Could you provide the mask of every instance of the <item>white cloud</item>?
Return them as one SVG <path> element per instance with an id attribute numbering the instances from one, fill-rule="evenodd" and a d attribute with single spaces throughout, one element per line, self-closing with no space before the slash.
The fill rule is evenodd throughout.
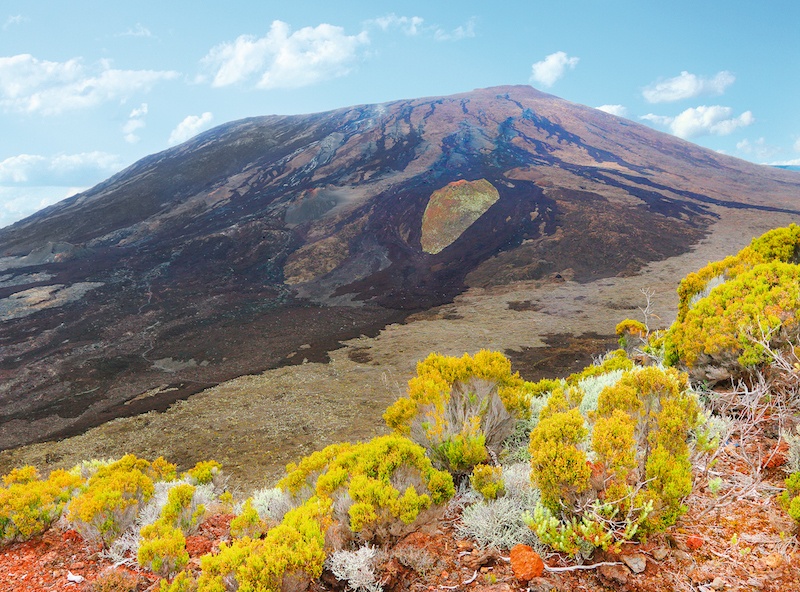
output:
<path id="1" fill-rule="evenodd" d="M 569 57 L 564 51 L 559 51 L 547 56 L 544 60 L 537 62 L 532 65 L 531 82 L 535 82 L 547 87 L 551 86 L 562 77 L 567 69 L 574 69 L 580 59 L 576 57 Z"/>
<path id="2" fill-rule="evenodd" d="M 55 62 L 40 60 L 28 54 L 21 54 L 10 57 L 0 57 L 0 108 L 9 111 L 33 114 L 55 115 L 72 110 L 92 107 L 105 102 L 115 100 L 123 101 L 138 92 L 147 92 L 158 82 L 176 78 L 179 73 L 172 71 L 135 70 L 120 70 L 111 68 L 109 62 L 102 61 L 92 68 L 85 67 L 78 58 L 63 62 Z"/>
<path id="3" fill-rule="evenodd" d="M 84 191 L 89 187 L 63 187 L 59 186 L 31 187 L 0 187 L 0 229 L 28 216 L 43 208 L 58 202 L 77 193 Z"/>
<path id="4" fill-rule="evenodd" d="M 622 105 L 616 104 L 608 104 L 606 105 L 602 105 L 597 107 L 597 109 L 616 116 L 621 117 L 627 117 L 628 112 L 626 107 Z"/>
<path id="5" fill-rule="evenodd" d="M 215 46 L 202 60 L 203 65 L 213 72 L 212 86 L 220 87 L 257 78 L 256 86 L 263 89 L 304 87 L 328 79 L 344 76 L 349 73 L 351 66 L 359 56 L 359 48 L 370 43 L 366 30 L 357 35 L 346 35 L 343 28 L 327 24 L 321 24 L 316 27 L 306 27 L 292 33 L 287 23 L 275 20 L 266 36 L 259 38 L 244 34 L 232 42 Z"/>
<path id="6" fill-rule="evenodd" d="M 368 25 L 374 24 L 384 31 L 393 28 L 400 28 L 405 35 L 414 36 L 419 35 L 423 30 L 424 19 L 420 17 L 416 16 L 409 17 L 401 16 L 392 13 L 388 15 L 367 21 L 365 24 Z"/>
<path id="7" fill-rule="evenodd" d="M 23 154 L 10 157 L 0 162 L 0 185 L 13 186 L 76 186 L 90 185 L 120 169 L 122 164 L 118 156 L 103 152 L 96 151 L 87 153 L 65 154 L 47 157 L 41 155 Z"/>
<path id="8" fill-rule="evenodd" d="M 451 31 L 447 31 L 438 27 L 434 34 L 434 39 L 438 41 L 457 41 L 462 39 L 475 37 L 475 19 L 473 18 L 468 20 L 466 24 L 457 27 Z"/>
<path id="9" fill-rule="evenodd" d="M 652 84 L 644 89 L 642 93 L 644 98 L 651 103 L 671 102 L 703 95 L 721 95 L 735 80 L 735 76 L 727 71 L 721 71 L 712 78 L 706 78 L 692 74 L 683 70 L 680 75 L 675 77 Z"/>
<path id="10" fill-rule="evenodd" d="M 3 25 L 3 30 L 8 30 L 10 27 L 19 25 L 30 20 L 28 18 L 20 14 L 17 15 L 9 16 L 6 20 Z"/>
<path id="11" fill-rule="evenodd" d="M 153 37 L 151 31 L 140 23 L 136 23 L 134 27 L 129 28 L 124 32 L 118 34 L 117 37 Z"/>
<path id="12" fill-rule="evenodd" d="M 704 135 L 729 135 L 737 129 L 748 126 L 756 121 L 751 111 L 747 111 L 736 117 L 732 117 L 732 108 L 718 105 L 712 106 L 703 106 L 687 109 L 675 117 L 662 116 L 653 114 L 642 115 L 641 119 L 669 127 L 672 133 L 677 136 L 686 139 Z"/>
<path id="13" fill-rule="evenodd" d="M 746 138 L 736 143 L 736 150 L 741 154 L 752 156 L 761 161 L 767 160 L 773 158 L 782 151 L 779 148 L 768 145 L 764 137 L 761 137 L 752 142 Z"/>
<path id="14" fill-rule="evenodd" d="M 145 123 L 144 119 L 148 111 L 148 103 L 142 103 L 139 107 L 132 110 L 127 121 L 122 129 L 125 141 L 129 143 L 134 143 L 138 142 L 140 138 L 134 132 L 145 127 Z"/>
<path id="15" fill-rule="evenodd" d="M 173 145 L 181 143 L 196 135 L 210 124 L 213 119 L 212 112 L 204 112 L 201 116 L 190 115 L 183 119 L 171 133 L 168 140 L 168 145 Z"/>

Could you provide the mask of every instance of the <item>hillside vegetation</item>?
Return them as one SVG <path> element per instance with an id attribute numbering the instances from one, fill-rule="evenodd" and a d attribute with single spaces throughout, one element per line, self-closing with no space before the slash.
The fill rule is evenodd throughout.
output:
<path id="1" fill-rule="evenodd" d="M 557 380 L 525 381 L 502 354 L 483 350 L 457 358 L 432 353 L 419 363 L 405 395 L 388 408 L 383 416 L 392 433 L 366 442 L 333 444 L 287 466 L 285 476 L 274 486 L 237 500 L 226 489 L 223 467 L 210 459 L 181 474 L 163 457 L 150 461 L 129 455 L 117 460 L 89 460 L 71 469 L 42 476 L 30 465 L 5 474 L 0 492 L 0 544 L 11 547 L 58 528 L 98 547 L 114 568 L 82 584 L 93 590 L 136 590 L 145 585 L 126 578 L 132 568 L 158 575 L 149 589 L 173 592 L 273 591 L 339 589 L 374 591 L 436 585 L 447 590 L 474 584 L 472 589 L 571 589 L 572 577 L 586 585 L 633 590 L 700 589 L 790 589 L 793 575 L 780 569 L 797 560 L 797 524 L 800 520 L 800 433 L 797 428 L 800 395 L 800 227 L 793 225 L 767 232 L 738 253 L 687 276 L 679 286 L 680 306 L 677 320 L 665 331 L 650 331 L 649 307 L 641 320 L 628 319 L 617 326 L 621 346 L 579 372 Z M 749 505 L 756 504 L 787 526 L 763 553 L 738 543 Z M 187 543 L 205 523 L 228 515 L 224 531 L 207 552 L 197 554 Z M 701 573 L 681 565 L 682 554 L 710 552 L 700 563 L 730 559 Z M 473 579 L 451 584 L 455 564 L 474 567 Z M 420 539 L 446 541 L 436 551 L 409 543 Z M 763 579 L 753 576 L 765 564 L 773 570 Z"/>

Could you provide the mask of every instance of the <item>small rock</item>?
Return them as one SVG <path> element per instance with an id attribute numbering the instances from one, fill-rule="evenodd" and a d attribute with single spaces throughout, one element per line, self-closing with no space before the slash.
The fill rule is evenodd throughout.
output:
<path id="1" fill-rule="evenodd" d="M 628 567 L 632 572 L 637 574 L 641 573 L 645 570 L 646 566 L 646 558 L 644 555 L 636 553 L 638 554 L 621 555 L 620 558 Z"/>
<path id="2" fill-rule="evenodd" d="M 711 582 L 710 587 L 715 590 L 723 590 L 727 585 L 723 578 L 718 576 Z"/>
<path id="3" fill-rule="evenodd" d="M 615 564 L 617 565 L 601 565 L 598 569 L 598 573 L 604 582 L 613 586 L 623 587 L 627 585 L 630 577 L 630 571 L 623 565 Z"/>
<path id="4" fill-rule="evenodd" d="M 527 592 L 554 592 L 558 589 L 554 584 L 547 579 L 543 577 L 534 578 L 527 583 Z"/>
<path id="5" fill-rule="evenodd" d="M 693 551 L 699 549 L 704 543 L 704 539 L 697 535 L 690 535 L 686 540 L 686 545 L 689 550 Z"/>
<path id="6" fill-rule="evenodd" d="M 512 570 L 516 578 L 522 582 L 527 582 L 533 579 L 541 576 L 544 570 L 544 563 L 540 556 L 528 545 L 518 544 L 511 549 L 510 556 Z"/>
<path id="7" fill-rule="evenodd" d="M 76 570 L 85 568 L 85 563 L 83 562 L 76 562 L 71 565 L 71 569 L 76 569 Z"/>
<path id="8" fill-rule="evenodd" d="M 764 562 L 769 569 L 774 569 L 782 565 L 783 561 L 783 556 L 778 553 L 772 553 L 765 558 Z"/>
<path id="9" fill-rule="evenodd" d="M 496 562 L 500 554 L 495 549 L 490 549 L 485 551 L 474 551 L 471 553 L 462 557 L 461 561 L 463 565 L 473 570 L 477 570 L 482 568 L 488 564 Z"/>
<path id="10" fill-rule="evenodd" d="M 763 578 L 752 577 L 747 580 L 746 584 L 754 589 L 760 590 L 765 588 L 766 584 Z"/>
<path id="11" fill-rule="evenodd" d="M 669 553 L 669 549 L 665 547 L 656 547 L 652 552 L 653 558 L 658 561 L 663 561 L 667 557 Z"/>
<path id="12" fill-rule="evenodd" d="M 67 574 L 67 579 L 69 582 L 80 583 L 84 582 L 85 578 L 83 576 L 74 574 L 70 571 L 68 571 Z"/>
<path id="13" fill-rule="evenodd" d="M 673 555 L 677 560 L 682 561 L 690 561 L 692 560 L 691 555 L 684 551 L 679 549 L 678 549 L 673 552 Z"/>

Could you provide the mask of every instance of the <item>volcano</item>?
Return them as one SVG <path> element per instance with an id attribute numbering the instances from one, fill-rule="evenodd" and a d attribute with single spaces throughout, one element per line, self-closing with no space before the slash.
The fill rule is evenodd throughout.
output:
<path id="1" fill-rule="evenodd" d="M 371 334 L 414 313 L 448 302 L 465 290 L 552 276 L 581 282 L 635 273 L 646 263 L 684 253 L 704 237 L 713 223 L 736 209 L 800 215 L 800 174 L 733 159 L 618 117 L 522 86 L 485 89 L 458 95 L 359 106 L 310 115 L 257 117 L 221 125 L 179 146 L 145 158 L 102 183 L 0 231 L 0 449 L 74 434 L 113 418 L 157 410 L 229 378 L 283 365 L 322 360 L 341 340 Z"/>

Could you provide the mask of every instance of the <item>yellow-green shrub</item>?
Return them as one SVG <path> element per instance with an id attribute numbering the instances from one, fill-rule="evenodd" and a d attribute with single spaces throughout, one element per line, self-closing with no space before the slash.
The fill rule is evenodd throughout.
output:
<path id="1" fill-rule="evenodd" d="M 46 480 L 39 479 L 36 469 L 31 465 L 13 470 L 3 477 L 4 487 L 0 487 L 0 544 L 28 539 L 47 530 L 53 522 L 60 517 L 64 507 L 72 495 L 82 485 L 82 480 L 75 473 L 58 470 L 52 472 Z"/>
<path id="2" fill-rule="evenodd" d="M 244 538 L 233 541 L 230 545 L 222 544 L 218 555 L 205 555 L 201 561 L 202 573 L 198 581 L 198 591 L 203 592 L 227 592 L 226 581 L 234 580 L 236 589 L 243 591 L 281 592 L 286 580 L 309 580 L 320 576 L 326 556 L 324 548 L 326 531 L 330 523 L 332 501 L 314 496 L 299 507 L 289 511 L 279 525 L 269 530 L 263 539 Z"/>
<path id="3" fill-rule="evenodd" d="M 247 537 L 250 538 L 258 538 L 268 529 L 267 524 L 261 519 L 252 502 L 252 498 L 248 498 L 244 503 L 241 512 L 230 522 L 230 532 L 232 537 L 236 539 Z"/>
<path id="4" fill-rule="evenodd" d="M 189 558 L 186 548 L 186 540 L 182 531 L 171 524 L 163 517 L 152 524 L 144 526 L 140 531 L 140 541 L 137 556 L 137 560 L 139 565 L 163 576 L 168 576 L 183 568 L 188 562 Z"/>
<path id="5" fill-rule="evenodd" d="M 473 356 L 466 354 L 459 358 L 433 353 L 417 364 L 417 375 L 409 380 L 407 397 L 401 398 L 388 408 L 384 414 L 384 419 L 389 427 L 405 434 L 409 433 L 413 418 L 417 415 L 419 406 L 431 405 L 443 406 L 449 398 L 453 385 L 457 382 L 465 383 L 472 379 L 485 380 L 497 384 L 499 396 L 507 410 L 514 415 L 523 416 L 528 413 L 529 404 L 533 383 L 526 382 L 516 373 L 512 374 L 510 361 L 500 353 L 486 350 L 481 350 Z"/>
<path id="6" fill-rule="evenodd" d="M 785 481 L 786 490 L 778 496 L 779 503 L 789 514 L 795 521 L 800 522 L 800 472 L 794 472 Z"/>
<path id="7" fill-rule="evenodd" d="M 399 521 L 406 524 L 413 523 L 421 511 L 446 501 L 455 493 L 451 475 L 433 467 L 423 448 L 403 436 L 389 435 L 376 438 L 366 443 L 333 445 L 287 466 L 287 476 L 278 483 L 279 487 L 299 497 L 314 495 L 324 500 L 345 494 L 353 501 L 348 510 L 347 520 L 350 530 L 367 538 L 375 537 L 376 529 Z M 408 485 L 401 491 L 392 483 L 398 479 Z M 369 536 L 362 532 L 366 527 L 370 529 Z"/>
<path id="8" fill-rule="evenodd" d="M 688 377 L 672 368 L 663 369 L 653 366 L 625 372 L 616 383 L 603 389 L 598 397 L 597 410 L 584 418 L 576 407 L 581 401 L 565 396 L 563 388 L 552 391 L 549 413 L 542 412 L 540 422 L 531 433 L 532 479 L 541 492 L 541 503 L 528 522 L 542 541 L 561 551 L 574 554 L 589 548 L 614 546 L 639 534 L 662 530 L 674 523 L 685 510 L 682 501 L 691 492 L 690 433 L 703 419 L 695 397 L 688 391 Z M 593 432 L 589 440 L 589 426 Z"/>
<path id="9" fill-rule="evenodd" d="M 523 381 L 516 372 L 512 374 L 510 361 L 500 353 L 482 350 L 473 356 L 466 354 L 460 358 L 432 354 L 417 364 L 417 375 L 409 381 L 408 396 L 400 399 L 388 408 L 384 415 L 387 425 L 425 447 L 435 466 L 449 471 L 459 478 L 468 475 L 475 465 L 487 461 L 490 455 L 498 455 L 503 440 L 513 432 L 515 418 L 529 417 L 531 396 L 538 390 L 536 384 Z"/>
<path id="10" fill-rule="evenodd" d="M 194 486 L 186 483 L 182 483 L 170 488 L 168 495 L 167 502 L 161 510 L 161 518 L 169 524 L 179 529 L 184 533 L 189 534 L 194 531 L 205 512 L 205 506 L 201 504 L 195 504 L 194 495 L 196 490 Z"/>
<path id="11" fill-rule="evenodd" d="M 767 361 L 763 348 L 756 340 L 763 337 L 778 347 L 787 342 L 796 343 L 799 330 L 797 321 L 800 314 L 800 266 L 782 262 L 757 264 L 716 287 L 706 296 L 695 303 L 681 318 L 672 325 L 663 338 L 667 362 L 674 365 L 681 364 L 691 369 L 703 364 L 712 364 L 716 369 L 725 368 L 734 376 L 742 369 L 759 365 Z"/>
<path id="12" fill-rule="evenodd" d="M 213 460 L 206 461 L 200 461 L 191 469 L 186 473 L 194 484 L 207 484 L 212 482 L 215 476 L 216 476 L 221 472 L 222 466 L 221 464 Z"/>
<path id="13" fill-rule="evenodd" d="M 161 458 L 152 463 L 129 454 L 115 462 L 99 467 L 89 479 L 84 490 L 70 502 L 67 518 L 84 537 L 90 539 L 100 538 L 106 545 L 118 536 L 133 523 L 142 504 L 148 501 L 154 492 L 154 480 L 168 480 L 175 477 L 175 467 Z"/>
<path id="14" fill-rule="evenodd" d="M 678 288 L 679 306 L 677 322 L 681 323 L 697 298 L 705 292 L 712 279 L 719 278 L 723 281 L 733 278 L 759 264 L 777 262 L 796 264 L 800 263 L 800 226 L 791 223 L 788 227 L 776 228 L 752 240 L 750 244 L 735 255 L 727 257 L 721 261 L 713 262 L 695 272 L 688 274 L 680 283 Z"/>
<path id="15" fill-rule="evenodd" d="M 474 468 L 470 477 L 470 483 L 473 489 L 479 493 L 487 500 L 492 500 L 503 495 L 505 488 L 502 476 L 502 467 L 482 464 L 478 464 Z"/>
<path id="16" fill-rule="evenodd" d="M 186 571 L 180 571 L 170 583 L 166 579 L 162 579 L 160 583 L 159 592 L 196 592 L 198 589 L 197 582 L 192 574 Z"/>

